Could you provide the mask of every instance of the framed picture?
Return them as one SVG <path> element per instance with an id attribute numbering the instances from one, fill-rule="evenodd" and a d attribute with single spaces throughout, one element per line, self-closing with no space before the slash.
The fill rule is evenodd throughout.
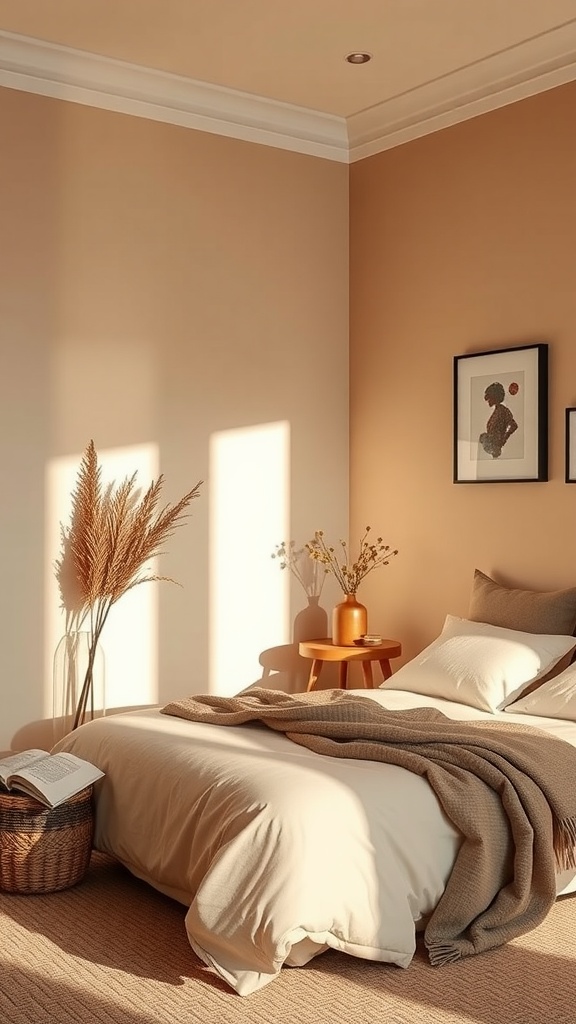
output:
<path id="1" fill-rule="evenodd" d="M 565 483 L 576 483 L 576 408 L 566 408 L 565 435 Z"/>
<path id="2" fill-rule="evenodd" d="M 469 483 L 546 481 L 548 477 L 547 425 L 548 413 L 548 344 L 536 344 L 454 357 L 454 483 Z M 576 459 L 576 447 L 572 448 Z"/>

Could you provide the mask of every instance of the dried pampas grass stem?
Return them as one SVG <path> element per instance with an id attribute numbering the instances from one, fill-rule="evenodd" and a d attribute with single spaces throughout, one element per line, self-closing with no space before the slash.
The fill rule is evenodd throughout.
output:
<path id="1" fill-rule="evenodd" d="M 102 486 L 102 474 L 94 444 L 91 440 L 83 455 L 73 493 L 70 523 L 68 527 L 61 526 L 61 553 L 54 566 L 66 620 L 66 633 L 70 634 L 86 627 L 89 632 L 89 658 L 87 671 L 74 716 L 73 729 L 83 722 L 92 688 L 92 675 L 97 645 L 110 610 L 122 595 L 141 583 L 171 579 L 150 573 L 149 563 L 164 550 L 164 545 L 187 516 L 187 510 L 193 500 L 200 495 L 201 480 L 176 503 L 159 508 L 164 476 L 152 482 L 142 497 L 136 483 L 136 473 L 117 485 Z"/>

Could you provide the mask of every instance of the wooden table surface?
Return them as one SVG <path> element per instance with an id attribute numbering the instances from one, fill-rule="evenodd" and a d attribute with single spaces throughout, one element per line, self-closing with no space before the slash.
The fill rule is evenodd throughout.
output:
<path id="1" fill-rule="evenodd" d="M 357 662 L 361 664 L 364 688 L 374 688 L 372 669 L 372 662 L 377 661 L 380 665 L 384 681 L 391 677 L 390 659 L 400 657 L 402 650 L 400 641 L 392 639 L 383 639 L 378 645 L 364 645 L 343 646 L 333 645 L 331 638 L 320 638 L 299 643 L 299 652 L 302 657 L 313 659 L 307 688 L 308 692 L 314 689 L 320 675 L 323 662 L 339 662 L 339 687 L 346 690 L 348 667 L 350 663 Z"/>

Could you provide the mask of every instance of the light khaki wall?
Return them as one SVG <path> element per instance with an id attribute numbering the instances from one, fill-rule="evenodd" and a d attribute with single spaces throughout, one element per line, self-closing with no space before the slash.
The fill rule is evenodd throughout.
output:
<path id="1" fill-rule="evenodd" d="M 394 564 L 369 576 L 361 591 L 370 611 L 369 628 L 404 640 L 404 661 L 435 638 L 447 612 L 466 616 L 473 570 L 476 566 L 510 584 L 543 589 L 576 585 L 576 488 L 564 483 L 564 409 L 576 402 L 576 84 L 570 84 L 360 162 L 351 167 L 351 524 L 353 537 L 368 521 L 401 551 Z M 452 361 L 455 354 L 548 341 L 550 362 L 549 483 L 452 484 Z"/>
<path id="2" fill-rule="evenodd" d="M 50 460 L 82 452 L 91 437 L 99 450 L 149 442 L 158 443 L 167 501 L 178 497 L 200 478 L 207 481 L 190 521 L 173 539 L 159 570 L 180 580 L 183 589 L 160 585 L 160 699 L 207 689 L 209 581 L 209 441 L 214 432 L 282 420 L 291 424 L 291 534 L 302 542 L 319 526 L 346 533 L 348 509 L 348 167 L 313 158 L 4 89 L 0 90 L 0 431 L 2 572 L 0 749 L 39 741 L 28 726 L 42 718 L 45 686 L 45 472 Z M 277 635 L 262 638 L 262 648 L 280 642 Z M 247 505 L 258 496 L 238 494 L 238 502 Z M 138 635 L 125 637 L 127 645 L 138 643 Z M 238 679 L 239 688 L 254 679 Z"/>

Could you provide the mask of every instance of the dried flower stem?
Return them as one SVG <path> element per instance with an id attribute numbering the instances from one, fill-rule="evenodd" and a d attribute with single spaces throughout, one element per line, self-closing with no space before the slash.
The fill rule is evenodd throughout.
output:
<path id="1" fill-rule="evenodd" d="M 311 558 L 325 567 L 325 572 L 333 574 L 342 590 L 346 594 L 356 594 L 359 586 L 363 579 L 372 571 L 379 566 L 389 564 L 390 559 L 398 554 L 398 550 L 391 550 L 390 546 L 384 544 L 382 538 L 378 537 L 375 543 L 370 543 L 367 538 L 371 528 L 367 526 L 360 542 L 360 548 L 358 556 L 355 561 L 351 562 L 347 543 L 343 540 L 339 541 L 341 552 L 340 557 L 333 546 L 328 546 L 324 538 L 324 532 L 320 530 L 316 532 L 313 540 L 307 543 L 306 547 Z"/>
<path id="2" fill-rule="evenodd" d="M 89 658 L 86 674 L 76 707 L 73 729 L 84 721 L 89 698 L 93 697 L 93 670 L 98 642 L 112 606 L 129 590 L 142 583 L 169 579 L 146 572 L 146 565 L 162 552 L 164 544 L 186 517 L 185 513 L 192 500 L 199 496 L 202 480 L 177 502 L 157 510 L 163 483 L 163 476 L 152 482 L 141 499 L 135 473 L 116 486 L 111 484 L 104 488 L 94 442 L 90 441 L 82 459 L 72 497 L 70 525 L 66 528 L 61 526 L 61 553 L 55 564 L 55 571 L 60 590 L 61 603 L 66 615 L 66 635 L 78 631 L 89 619 Z"/>
<path id="3" fill-rule="evenodd" d="M 307 546 L 296 550 L 295 542 L 291 539 L 288 543 L 284 541 L 277 546 L 271 557 L 279 559 L 281 570 L 288 569 L 302 587 L 308 597 L 320 597 L 326 575 L 321 576 L 318 571 L 318 565 L 309 563 Z"/>

